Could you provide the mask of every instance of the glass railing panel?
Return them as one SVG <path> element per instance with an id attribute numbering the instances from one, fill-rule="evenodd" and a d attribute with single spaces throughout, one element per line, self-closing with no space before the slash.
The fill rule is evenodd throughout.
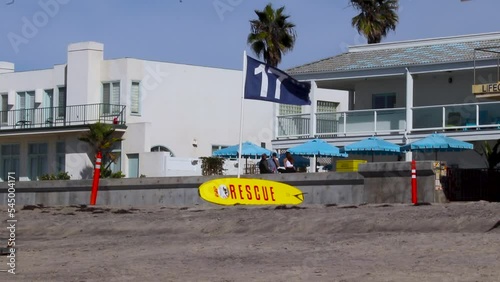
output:
<path id="1" fill-rule="evenodd" d="M 413 114 L 413 127 L 414 129 L 437 128 L 441 128 L 443 125 L 443 116 L 442 111 L 443 113 L 442 107 L 425 107 L 423 108 L 413 108 L 412 112 Z"/>
<path id="2" fill-rule="evenodd" d="M 376 128 L 377 132 L 392 131 L 400 131 L 406 129 L 406 113 L 404 109 L 395 109 L 391 110 L 380 110 L 376 111 L 377 115 L 377 121 Z"/>
<path id="3" fill-rule="evenodd" d="M 492 103 L 478 104 L 479 112 L 479 125 L 490 125 L 494 124 L 495 125 L 500 124 L 500 102 L 498 103 Z"/>
<path id="4" fill-rule="evenodd" d="M 332 113 L 317 113 L 316 116 L 316 133 L 319 134 L 335 134 L 339 132 L 339 122 L 341 118 L 342 114 L 334 112 L 330 112 Z"/>
<path id="5" fill-rule="evenodd" d="M 357 112 L 353 111 L 351 112 L 346 112 L 345 115 L 346 123 L 345 121 L 345 132 L 347 133 L 370 132 L 374 132 L 374 126 L 375 120 L 374 115 L 374 111 L 361 111 Z M 344 127 L 343 120 L 342 122 L 341 127 Z"/>
<path id="6" fill-rule="evenodd" d="M 301 114 L 297 115 L 278 116 L 278 137 L 295 136 L 307 135 L 310 134 L 310 114 Z"/>

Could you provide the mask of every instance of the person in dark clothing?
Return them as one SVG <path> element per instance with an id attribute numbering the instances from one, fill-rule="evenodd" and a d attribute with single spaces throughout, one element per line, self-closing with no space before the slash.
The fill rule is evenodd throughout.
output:
<path id="1" fill-rule="evenodd" d="M 273 173 L 269 166 L 268 159 L 267 161 L 267 156 L 264 152 L 264 154 L 262 154 L 262 158 L 259 163 L 259 169 L 261 174 L 264 174 Z"/>

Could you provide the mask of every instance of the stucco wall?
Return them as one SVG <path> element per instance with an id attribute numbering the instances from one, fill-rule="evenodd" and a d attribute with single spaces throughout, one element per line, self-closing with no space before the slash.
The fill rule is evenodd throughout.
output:
<path id="1" fill-rule="evenodd" d="M 246 178 L 262 178 L 289 184 L 300 189 L 305 193 L 304 204 L 343 204 L 380 203 L 411 203 L 410 184 L 410 164 L 402 162 L 395 163 L 380 163 L 365 165 L 360 169 L 360 173 L 355 172 L 339 173 L 334 172 L 326 173 L 304 173 L 265 175 L 245 175 Z M 101 179 L 97 205 L 185 205 L 206 204 L 198 195 L 198 187 L 203 183 L 212 179 L 231 176 L 193 176 L 185 177 L 142 178 L 136 179 Z M 75 181 L 55 181 L 21 182 L 16 183 L 16 204 L 20 205 L 33 204 L 56 205 L 69 205 L 88 204 L 92 180 L 77 180 Z M 419 202 L 440 202 L 444 200 L 441 194 L 435 192 L 434 177 L 431 162 L 418 162 Z M 0 183 L 0 204 L 5 205 L 7 201 L 7 183 Z"/>
<path id="2" fill-rule="evenodd" d="M 404 76 L 398 76 L 393 78 L 370 78 L 366 80 L 358 82 L 355 89 L 355 100 L 354 109 L 357 110 L 368 109 L 372 109 L 372 94 L 379 94 L 396 93 L 396 102 L 395 107 L 398 108 L 405 107 L 406 95 L 406 81 Z"/>

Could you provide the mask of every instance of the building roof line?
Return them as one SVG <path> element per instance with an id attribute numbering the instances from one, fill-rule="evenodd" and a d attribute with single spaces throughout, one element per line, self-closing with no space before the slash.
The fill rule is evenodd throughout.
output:
<path id="1" fill-rule="evenodd" d="M 429 38 L 413 40 L 392 42 L 387 42 L 375 44 L 368 44 L 349 46 L 348 52 L 359 52 L 381 50 L 413 47 L 434 45 L 441 44 L 448 44 L 469 42 L 491 40 L 500 39 L 500 32 L 490 32 L 492 33 L 487 33 L 464 35 L 445 37 Z"/>

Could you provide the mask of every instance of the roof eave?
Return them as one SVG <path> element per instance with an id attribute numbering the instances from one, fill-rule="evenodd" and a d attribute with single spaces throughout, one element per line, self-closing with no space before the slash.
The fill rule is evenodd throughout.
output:
<path id="1" fill-rule="evenodd" d="M 331 71 L 296 73 L 290 75 L 299 80 L 313 80 L 336 79 L 362 78 L 365 77 L 382 77 L 404 75 L 408 69 L 411 74 L 435 73 L 464 70 L 472 70 L 475 66 L 477 69 L 484 68 L 497 67 L 498 60 L 493 59 L 477 61 L 474 67 L 474 61 L 438 63 L 421 65 L 409 65 L 393 66 L 381 68 L 360 69 Z"/>

